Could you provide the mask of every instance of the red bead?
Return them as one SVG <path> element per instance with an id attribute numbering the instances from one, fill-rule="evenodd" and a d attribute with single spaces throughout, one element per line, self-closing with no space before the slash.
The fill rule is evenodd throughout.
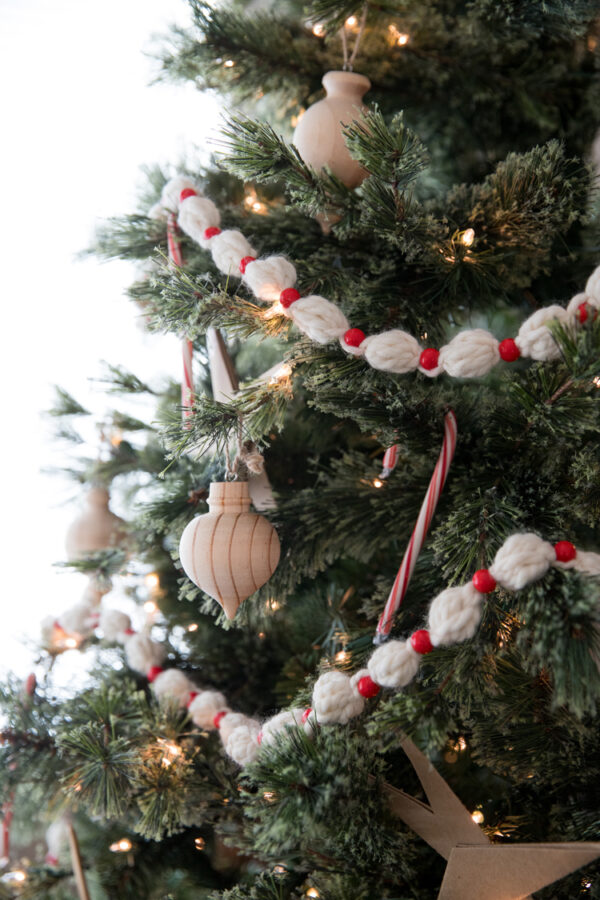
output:
<path id="1" fill-rule="evenodd" d="M 370 676 L 364 676 L 357 682 L 357 688 L 360 695 L 366 698 L 370 698 L 376 696 L 380 690 L 380 686 L 372 680 Z"/>
<path id="2" fill-rule="evenodd" d="M 517 360 L 521 354 L 519 348 L 514 340 L 510 338 L 507 338 L 500 342 L 498 349 L 501 359 L 507 362 L 512 362 Z"/>
<path id="3" fill-rule="evenodd" d="M 130 627 L 126 629 L 124 633 L 129 636 L 130 636 L 136 633 L 135 630 Z"/>
<path id="4" fill-rule="evenodd" d="M 435 369 L 438 365 L 439 355 L 439 351 L 433 348 L 427 348 L 420 353 L 419 364 L 423 369 L 429 371 Z"/>
<path id="5" fill-rule="evenodd" d="M 261 743 L 262 745 L 263 733 L 261 730 L 257 735 L 257 742 L 260 747 Z"/>
<path id="6" fill-rule="evenodd" d="M 243 275 L 245 273 L 247 265 L 251 262 L 256 260 L 256 258 L 251 256 L 246 256 L 240 261 L 239 268 L 240 271 Z"/>
<path id="7" fill-rule="evenodd" d="M 473 585 L 477 591 L 484 594 L 494 591 L 496 587 L 496 581 L 487 569 L 480 569 L 473 574 L 472 581 Z"/>
<path id="8" fill-rule="evenodd" d="M 556 543 L 554 547 L 557 561 L 565 563 L 573 560 L 576 556 L 577 551 L 575 546 L 571 542 L 563 540 Z"/>
<path id="9" fill-rule="evenodd" d="M 222 719 L 226 714 L 227 716 L 227 711 L 225 710 L 221 710 L 223 711 L 220 711 L 215 715 L 213 719 L 213 723 L 214 727 L 218 729 L 220 727 L 220 723 Z"/>
<path id="10" fill-rule="evenodd" d="M 189 197 L 193 196 L 197 196 L 197 192 L 190 188 L 186 188 L 181 191 L 180 196 L 180 202 L 182 202 Z"/>
<path id="11" fill-rule="evenodd" d="M 151 683 L 164 671 L 162 667 L 158 666 L 151 666 L 148 671 L 147 674 L 148 681 Z"/>
<path id="12" fill-rule="evenodd" d="M 298 300 L 301 296 L 300 292 L 293 288 L 286 288 L 280 293 L 279 301 L 282 307 L 286 309 L 293 303 Z"/>
<path id="13" fill-rule="evenodd" d="M 587 306 L 588 306 L 587 302 L 582 302 L 578 307 L 578 317 L 581 324 L 585 323 L 588 318 L 588 311 Z"/>
<path id="14" fill-rule="evenodd" d="M 352 328 L 345 332 L 343 337 L 346 344 L 353 347 L 358 347 L 362 342 L 365 338 L 365 333 L 360 329 L 356 328 Z"/>
<path id="15" fill-rule="evenodd" d="M 210 227 L 204 230 L 204 239 L 208 240 L 209 239 L 221 233 L 221 229 L 217 227 Z"/>
<path id="16" fill-rule="evenodd" d="M 307 720 L 312 712 L 312 708 L 306 708 L 303 713 L 302 716 L 302 723 L 304 724 Z"/>
<path id="17" fill-rule="evenodd" d="M 416 652 L 422 655 L 432 652 L 434 648 L 431 642 L 428 630 L 424 629 L 420 629 L 413 633 L 410 638 L 411 645 Z"/>
<path id="18" fill-rule="evenodd" d="M 195 691 L 191 691 L 189 695 L 189 698 L 187 704 L 188 709 L 189 707 L 195 698 L 198 694 L 199 693 Z"/>

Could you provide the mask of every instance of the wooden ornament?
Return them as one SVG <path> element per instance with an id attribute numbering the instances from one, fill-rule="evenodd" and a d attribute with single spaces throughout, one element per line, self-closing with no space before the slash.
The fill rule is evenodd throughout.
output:
<path id="1" fill-rule="evenodd" d="M 179 549 L 181 564 L 188 577 L 203 591 L 220 603 L 228 619 L 233 619 L 240 604 L 267 581 L 276 569 L 280 555 L 280 545 L 277 533 L 269 521 L 261 515 L 250 511 L 250 499 L 247 482 L 211 483 L 208 500 L 209 513 L 195 517 L 186 527 L 181 537 Z"/>
<path id="2" fill-rule="evenodd" d="M 323 77 L 322 82 L 326 92 L 326 97 L 312 106 L 302 115 L 294 132 L 293 142 L 304 162 L 319 171 L 326 166 L 349 188 L 357 187 L 369 173 L 356 161 L 352 158 L 345 143 L 342 127 L 359 118 L 367 109 L 362 100 L 363 95 L 370 89 L 371 83 L 367 77 L 354 72 L 330 71 Z"/>
<path id="3" fill-rule="evenodd" d="M 73 522 L 68 529 L 66 537 L 66 549 L 69 560 L 78 559 L 90 553 L 116 547 L 126 540 L 125 522 L 109 510 L 109 493 L 104 487 L 92 487 L 86 497 L 86 506 L 84 510 Z"/>

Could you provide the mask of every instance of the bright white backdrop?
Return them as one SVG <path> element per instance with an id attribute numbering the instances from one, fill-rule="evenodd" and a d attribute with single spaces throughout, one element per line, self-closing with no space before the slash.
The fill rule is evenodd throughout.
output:
<path id="1" fill-rule="evenodd" d="M 0 672 L 10 669 L 24 676 L 31 668 L 31 651 L 23 648 L 22 636 L 37 637 L 40 619 L 76 603 L 86 581 L 79 576 L 57 572 L 51 564 L 64 558 L 64 534 L 77 509 L 73 484 L 40 474 L 43 467 L 62 464 L 61 455 L 41 414 L 52 403 L 52 384 L 60 384 L 99 414 L 108 405 L 99 388 L 87 380 L 100 374 L 100 359 L 122 364 L 151 381 L 165 374 L 179 374 L 179 348 L 175 338 L 144 335 L 136 320 L 136 308 L 122 295 L 136 273 L 129 264 L 74 260 L 89 243 L 98 219 L 133 211 L 140 164 L 175 163 L 188 155 L 196 157 L 218 125 L 217 101 L 190 88 L 150 84 L 158 64 L 148 56 L 153 33 L 165 33 L 170 23 L 190 24 L 186 0 L 103 0 L 102 4 L 72 0 L 0 0 L 1 169 L 2 327 L 0 331 L 0 382 L 2 394 L 2 624 L 0 630 Z"/>

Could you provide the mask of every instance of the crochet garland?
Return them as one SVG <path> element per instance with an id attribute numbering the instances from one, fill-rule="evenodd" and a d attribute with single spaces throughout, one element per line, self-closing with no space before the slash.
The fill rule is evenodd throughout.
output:
<path id="1" fill-rule="evenodd" d="M 160 218 L 177 213 L 177 224 L 191 239 L 210 252 L 217 268 L 227 276 L 239 275 L 258 299 L 274 303 L 267 315 L 282 315 L 288 317 L 313 341 L 324 344 L 337 340 L 346 353 L 364 358 L 374 369 L 401 374 L 418 370 L 429 378 L 445 373 L 453 377 L 469 378 L 486 375 L 499 361 L 513 362 L 521 356 L 543 361 L 551 361 L 560 358 L 560 350 L 548 326 L 552 320 L 565 324 L 586 322 L 592 310 L 595 318 L 600 307 L 600 266 L 589 276 L 584 292 L 576 294 L 565 308 L 555 304 L 537 310 L 523 322 L 516 337 L 499 341 L 490 333 L 482 329 L 464 330 L 440 349 L 422 348 L 413 336 L 397 328 L 367 337 L 361 329 L 352 327 L 342 312 L 334 303 L 319 295 L 302 297 L 296 288 L 296 269 L 286 258 L 279 255 L 258 259 L 255 251 L 239 230 L 220 230 L 220 212 L 212 201 L 201 195 L 197 185 L 189 177 L 177 176 L 165 185 L 159 202 L 150 212 L 151 217 Z"/>
<path id="2" fill-rule="evenodd" d="M 481 620 L 484 596 L 494 590 L 498 584 L 508 590 L 517 591 L 545 576 L 550 567 L 575 570 L 591 576 L 600 576 L 600 554 L 578 550 L 570 541 L 560 541 L 553 546 L 532 532 L 512 534 L 499 549 L 490 568 L 477 570 L 469 582 L 445 589 L 433 599 L 428 612 L 427 627 L 416 631 L 406 639 L 390 640 L 375 649 L 364 668 L 352 675 L 338 669 L 326 670 L 315 682 L 310 709 L 294 708 L 282 711 L 262 722 L 231 710 L 222 692 L 200 689 L 180 670 L 161 668 L 167 654 L 164 646 L 143 633 L 136 633 L 127 614 L 115 609 L 102 609 L 98 623 L 106 640 L 123 643 L 129 667 L 148 678 L 159 701 L 174 703 L 187 708 L 194 725 L 205 730 L 219 730 L 225 752 L 242 767 L 256 759 L 261 745 L 273 744 L 277 735 L 290 727 L 302 727 L 309 735 L 317 725 L 345 724 L 362 713 L 366 700 L 377 695 L 381 688 L 400 689 L 409 684 L 417 674 L 422 656 L 439 647 L 450 646 L 472 638 Z M 59 621 L 64 626 L 73 618 L 68 611 Z"/>

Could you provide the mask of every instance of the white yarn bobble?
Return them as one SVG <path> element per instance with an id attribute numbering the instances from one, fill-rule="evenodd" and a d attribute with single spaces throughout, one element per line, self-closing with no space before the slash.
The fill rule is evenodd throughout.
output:
<path id="1" fill-rule="evenodd" d="M 214 262 L 218 269 L 225 274 L 241 277 L 239 266 L 242 259 L 248 256 L 256 256 L 256 252 L 251 246 L 242 233 L 237 230 L 224 230 L 210 239 L 210 247 Z"/>
<path id="2" fill-rule="evenodd" d="M 145 675 L 152 666 L 160 666 L 166 656 L 166 651 L 162 644 L 157 643 L 147 636 L 139 633 L 131 636 L 127 641 L 125 647 L 127 662 L 131 669 Z"/>
<path id="3" fill-rule="evenodd" d="M 219 723 L 219 732 L 224 746 L 226 746 L 229 737 L 234 730 L 241 726 L 248 726 L 256 721 L 243 714 L 233 712 L 229 712 L 222 717 Z M 257 722 L 257 730 L 260 730 L 260 726 Z"/>
<path id="4" fill-rule="evenodd" d="M 388 641 L 376 649 L 368 661 L 368 672 L 373 681 L 384 687 L 396 688 L 406 686 L 415 676 L 419 667 L 419 656 L 413 648 L 410 641 Z"/>
<path id="5" fill-rule="evenodd" d="M 338 307 L 326 299 L 318 295 L 310 295 L 294 302 L 285 312 L 294 322 L 302 332 L 317 343 L 324 344 L 340 338 L 349 328 L 349 324 L 345 316 Z"/>
<path id="6" fill-rule="evenodd" d="M 147 216 L 151 219 L 158 221 L 161 221 L 167 219 L 167 212 L 165 208 L 161 202 L 156 202 L 149 210 Z"/>
<path id="7" fill-rule="evenodd" d="M 522 323 L 515 341 L 522 355 L 537 360 L 552 360 L 560 358 L 560 350 L 546 324 L 552 320 L 565 321 L 568 315 L 567 311 L 562 306 L 552 305 L 537 311 Z"/>
<path id="8" fill-rule="evenodd" d="M 185 189 L 190 189 L 199 192 L 198 186 L 192 179 L 187 176 L 176 176 L 168 181 L 163 187 L 161 195 L 161 203 L 164 208 L 171 212 L 176 212 L 179 208 L 181 192 Z"/>
<path id="9" fill-rule="evenodd" d="M 440 368 L 452 377 L 462 377 L 467 378 L 483 376 L 489 372 L 499 361 L 498 341 L 488 332 L 482 329 L 474 329 L 458 333 L 449 343 L 441 348 L 438 363 Z"/>
<path id="10" fill-rule="evenodd" d="M 195 686 L 187 677 L 184 673 L 177 669 L 172 668 L 160 673 L 154 680 L 152 684 L 152 688 L 159 702 L 175 702 L 178 706 L 183 707 L 187 706 L 190 693 L 195 690 Z"/>
<path id="11" fill-rule="evenodd" d="M 364 350 L 365 359 L 375 369 L 401 374 L 413 371 L 418 367 L 421 349 L 415 338 L 403 331 L 395 329 L 366 338 L 361 345 Z"/>
<path id="12" fill-rule="evenodd" d="M 491 576 L 504 587 L 510 590 L 519 590 L 529 583 L 537 580 L 542 577 L 556 560 L 556 555 L 553 545 L 532 533 L 512 534 L 497 552 L 493 564 L 489 569 Z"/>
<path id="13" fill-rule="evenodd" d="M 318 678 L 313 688 L 312 707 L 319 724 L 339 723 L 344 724 L 361 713 L 364 707 L 364 699 L 354 693 L 349 676 L 338 670 L 333 670 L 325 673 Z"/>
<path id="14" fill-rule="evenodd" d="M 97 612 L 86 603 L 80 603 L 75 606 L 68 609 L 63 612 L 58 619 L 58 623 L 63 630 L 69 634 L 76 634 L 85 635 L 95 628 L 97 621 Z"/>
<path id="15" fill-rule="evenodd" d="M 275 742 L 277 734 L 285 733 L 286 729 L 292 727 L 297 726 L 303 728 L 304 724 L 302 720 L 304 710 L 300 708 L 292 708 L 294 709 L 285 710 L 268 719 L 262 726 L 262 735 L 261 746 L 267 746 Z M 312 732 L 312 728 L 309 728 L 309 732 Z"/>
<path id="16" fill-rule="evenodd" d="M 481 606 L 483 595 L 475 589 L 472 583 L 468 582 L 464 585 L 445 589 L 432 601 L 428 615 L 428 626 L 431 643 L 435 646 L 445 646 L 461 642 L 470 638 L 475 634 L 481 618 Z"/>
<path id="17" fill-rule="evenodd" d="M 231 712 L 227 704 L 226 698 L 222 693 L 214 691 L 201 691 L 192 700 L 188 708 L 190 717 L 195 725 L 202 729 L 211 730 L 217 728 L 214 724 L 214 718 L 220 711 Z"/>
<path id="18" fill-rule="evenodd" d="M 585 574 L 595 576 L 600 576 L 600 555 L 595 553 L 578 550 L 575 559 L 566 564 L 560 564 L 555 562 L 555 565 L 561 565 L 561 567 L 571 567 Z"/>
<path id="19" fill-rule="evenodd" d="M 585 290 L 586 295 L 593 300 L 593 304 L 596 308 L 600 308 L 600 266 L 597 266 L 589 277 L 586 283 Z"/>
<path id="20" fill-rule="evenodd" d="M 262 300 L 274 302 L 278 300 L 282 291 L 287 288 L 293 287 L 296 281 L 296 271 L 293 265 L 283 256 L 273 256 L 265 259 L 258 259 L 247 266 L 243 279 L 255 295 Z"/>
<path id="21" fill-rule="evenodd" d="M 258 735 L 260 728 L 259 723 L 254 720 L 249 720 L 246 724 L 236 727 L 229 735 L 225 743 L 224 741 L 225 751 L 229 757 L 233 759 L 238 765 L 244 766 L 254 761 L 259 752 Z"/>
<path id="22" fill-rule="evenodd" d="M 131 628 L 131 619 L 127 614 L 115 609 L 102 609 L 100 615 L 99 626 L 103 633 L 106 640 L 111 641 L 117 641 L 124 644 L 129 636 L 125 633 Z"/>
<path id="23" fill-rule="evenodd" d="M 212 201 L 202 196 L 189 196 L 181 202 L 178 218 L 178 225 L 187 235 L 203 247 L 207 247 L 214 238 L 206 239 L 203 234 L 207 228 L 220 226 L 220 212 Z"/>

